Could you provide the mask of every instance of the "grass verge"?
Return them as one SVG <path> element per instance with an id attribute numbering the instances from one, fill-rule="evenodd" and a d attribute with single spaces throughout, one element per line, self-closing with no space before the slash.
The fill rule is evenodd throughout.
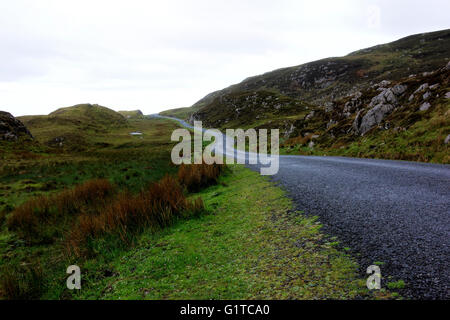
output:
<path id="1" fill-rule="evenodd" d="M 383 298 L 390 296 L 385 290 L 377 292 L 375 296 L 366 289 L 364 279 L 358 278 L 356 263 L 349 255 L 335 247 L 320 231 L 321 226 L 315 217 L 306 217 L 298 212 L 292 212 L 292 201 L 285 196 L 284 192 L 267 179 L 241 166 L 232 166 L 229 172 L 219 178 L 219 184 L 210 187 L 195 195 L 202 197 L 208 214 L 176 224 L 155 234 L 143 233 L 135 247 L 111 262 L 108 267 L 108 276 L 98 276 L 102 272 L 93 264 L 86 264 L 83 289 L 75 296 L 80 299 L 332 299 Z"/>

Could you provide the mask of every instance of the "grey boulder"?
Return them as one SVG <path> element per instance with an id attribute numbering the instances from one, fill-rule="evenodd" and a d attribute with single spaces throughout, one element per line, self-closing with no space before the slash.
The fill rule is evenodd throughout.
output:
<path id="1" fill-rule="evenodd" d="M 376 125 L 380 124 L 383 119 L 394 110 L 395 107 L 391 104 L 382 104 L 380 103 L 373 108 L 368 111 L 362 118 L 359 112 L 355 120 L 353 128 L 357 131 L 358 134 L 363 135 L 373 127 Z"/>
<path id="2" fill-rule="evenodd" d="M 431 104 L 427 102 L 425 102 L 421 105 L 419 110 L 422 111 L 427 111 L 431 106 Z"/>

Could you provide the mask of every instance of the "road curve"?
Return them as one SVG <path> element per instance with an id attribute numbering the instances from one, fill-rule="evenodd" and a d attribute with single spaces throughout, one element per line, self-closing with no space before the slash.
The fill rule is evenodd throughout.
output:
<path id="1" fill-rule="evenodd" d="M 360 273 L 365 275 L 365 269 L 375 262 L 381 262 L 380 267 L 385 287 L 387 281 L 404 280 L 407 287 L 400 292 L 407 297 L 421 299 L 450 299 L 450 166 L 401 161 L 335 157 L 295 156 L 280 156 L 280 167 L 278 173 L 271 178 L 284 187 L 295 202 L 297 209 L 309 215 L 316 215 L 324 226 L 325 233 L 336 236 L 343 246 L 350 248 L 361 267 Z M 259 170 L 259 165 L 248 165 L 252 169 Z"/>

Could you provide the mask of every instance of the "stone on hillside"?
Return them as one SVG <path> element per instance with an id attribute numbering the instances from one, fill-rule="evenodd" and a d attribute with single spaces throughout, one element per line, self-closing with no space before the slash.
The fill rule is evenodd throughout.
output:
<path id="1" fill-rule="evenodd" d="M 0 140 L 6 140 L 13 141 L 17 140 L 21 136 L 27 136 L 33 138 L 31 134 L 28 129 L 24 125 L 24 124 L 9 113 L 8 112 L 0 111 Z"/>
<path id="2" fill-rule="evenodd" d="M 397 104 L 397 96 L 398 96 L 404 93 L 408 86 L 404 85 L 395 85 L 394 87 L 386 89 L 383 89 L 378 95 L 373 98 L 368 106 L 373 107 L 380 104 Z"/>
<path id="3" fill-rule="evenodd" d="M 429 88 L 430 90 L 434 90 L 440 87 L 440 84 L 438 83 L 435 84 L 430 86 Z"/>
<path id="4" fill-rule="evenodd" d="M 361 113 L 362 111 L 360 110 L 358 111 L 353 123 L 352 124 L 352 129 L 357 133 L 359 133 L 359 129 L 361 121 Z"/>
<path id="5" fill-rule="evenodd" d="M 354 92 L 352 95 L 351 94 L 352 100 L 356 100 L 358 99 L 363 95 L 362 92 L 358 91 Z"/>
<path id="6" fill-rule="evenodd" d="M 431 92 L 427 91 L 424 95 L 423 93 L 423 100 L 427 100 L 431 95 Z"/>
<path id="7" fill-rule="evenodd" d="M 329 122 L 328 122 L 326 127 L 327 129 L 334 125 L 338 123 L 338 121 L 332 119 L 331 118 Z"/>
<path id="8" fill-rule="evenodd" d="M 289 128 L 289 129 L 286 130 L 284 136 L 287 138 L 289 138 L 292 134 L 296 128 L 295 127 L 292 123 Z"/>
<path id="9" fill-rule="evenodd" d="M 406 85 L 402 85 L 398 84 L 396 85 L 391 89 L 394 94 L 398 96 L 402 94 L 406 91 L 407 87 Z"/>
<path id="10" fill-rule="evenodd" d="M 376 125 L 380 124 L 383 119 L 394 110 L 394 106 L 391 104 L 386 104 L 380 103 L 368 111 L 367 114 L 362 117 L 359 125 L 360 126 L 356 125 L 357 129 L 357 133 L 363 135 L 373 127 Z M 357 117 L 358 119 L 359 113 Z M 354 120 L 357 121 L 357 119 Z"/>
<path id="11" fill-rule="evenodd" d="M 380 124 L 385 117 L 393 111 L 396 105 L 398 105 L 398 99 L 397 97 L 401 95 L 407 90 L 407 86 L 398 84 L 391 88 L 385 89 L 371 100 L 369 104 L 370 109 L 362 118 L 360 111 L 354 121 L 353 126 L 354 131 L 358 134 L 363 135 L 368 131 L 374 126 Z M 413 96 L 409 98 L 411 100 L 415 97 Z"/>
<path id="12" fill-rule="evenodd" d="M 447 136 L 444 141 L 445 144 L 448 144 L 450 141 L 450 134 L 448 135 Z"/>
<path id="13" fill-rule="evenodd" d="M 312 118 L 313 116 L 314 118 L 315 111 L 311 111 L 305 118 L 305 120 L 308 120 Z"/>
<path id="14" fill-rule="evenodd" d="M 424 102 L 420 107 L 420 111 L 427 111 L 431 106 L 431 104 L 427 102 Z"/>
<path id="15" fill-rule="evenodd" d="M 388 96 L 391 101 L 394 99 L 395 99 L 395 95 L 388 89 L 387 89 L 385 90 L 384 90 L 379 94 L 377 96 L 373 97 L 369 105 L 371 107 L 373 107 L 379 104 L 382 104 L 387 102 L 387 97 L 385 96 Z"/>
<path id="16" fill-rule="evenodd" d="M 429 87 L 428 83 L 425 83 L 420 86 L 419 87 L 414 93 L 416 93 L 424 91 L 429 88 Z"/>
<path id="17" fill-rule="evenodd" d="M 450 99 L 450 92 L 447 92 L 445 95 L 446 100 L 447 99 Z"/>
<path id="18" fill-rule="evenodd" d="M 391 84 L 391 81 L 386 80 L 382 80 L 378 85 L 379 87 L 384 88 L 385 88 Z"/>
<path id="19" fill-rule="evenodd" d="M 325 112 L 329 112 L 333 111 L 335 106 L 333 102 L 326 102 L 325 105 Z"/>

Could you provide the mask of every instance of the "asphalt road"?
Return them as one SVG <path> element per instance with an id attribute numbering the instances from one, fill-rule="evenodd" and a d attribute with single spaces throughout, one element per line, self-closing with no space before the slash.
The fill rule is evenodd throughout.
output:
<path id="1" fill-rule="evenodd" d="M 278 173 L 271 178 L 285 188 L 294 201 L 298 209 L 309 215 L 316 215 L 324 226 L 324 232 L 337 237 L 343 247 L 349 247 L 352 254 L 359 261 L 362 276 L 367 267 L 375 262 L 381 262 L 382 286 L 385 287 L 388 281 L 404 280 L 407 287 L 399 292 L 406 297 L 421 299 L 450 299 L 450 166 L 412 162 L 338 157 L 280 156 L 280 167 Z M 259 165 L 249 165 L 251 169 L 259 170 Z"/>
<path id="2" fill-rule="evenodd" d="M 317 215 L 324 226 L 325 233 L 337 236 L 344 246 L 349 247 L 359 262 L 363 274 L 367 267 L 375 262 L 382 262 L 381 271 L 386 283 L 391 276 L 393 280 L 404 280 L 408 287 L 401 293 L 409 297 L 423 299 L 450 299 L 450 166 L 396 161 L 330 157 L 281 156 L 279 173 L 272 178 L 286 188 L 299 210 L 309 215 Z"/>

